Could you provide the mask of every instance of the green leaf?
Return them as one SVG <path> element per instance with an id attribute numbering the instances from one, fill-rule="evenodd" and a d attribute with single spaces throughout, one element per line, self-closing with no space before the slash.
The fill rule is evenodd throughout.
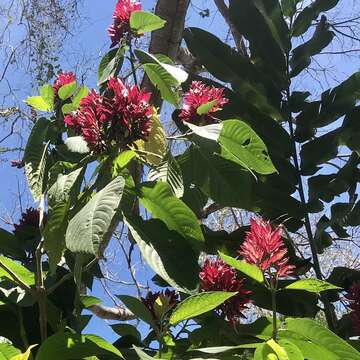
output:
<path id="1" fill-rule="evenodd" d="M 226 255 L 220 252 L 219 251 L 219 255 L 224 262 L 238 270 L 250 278 L 260 283 L 264 283 L 264 276 L 261 270 L 255 265 L 250 264 L 245 261 L 241 261 L 234 258 Z"/>
<path id="2" fill-rule="evenodd" d="M 281 5 L 284 15 L 288 17 L 291 17 L 296 13 L 297 5 L 301 0 L 282 0 L 281 3 Z"/>
<path id="3" fill-rule="evenodd" d="M 144 304 L 138 299 L 134 297 L 127 295 L 118 295 L 117 297 L 123 302 L 127 309 L 128 309 L 137 317 L 143 321 L 150 325 L 153 325 L 153 320 L 152 316 L 150 312 Z"/>
<path id="4" fill-rule="evenodd" d="M 69 198 L 72 189 L 74 185 L 77 181 L 83 169 L 80 168 L 66 175 L 59 174 L 56 182 L 52 185 L 48 191 L 48 198 L 49 206 L 52 207 L 56 206 L 57 203 L 61 203 L 66 202 Z"/>
<path id="5" fill-rule="evenodd" d="M 6 257 L 2 256 L 0 256 L 0 277 L 2 278 L 6 278 L 14 282 L 14 280 L 12 276 L 5 268 L 9 269 L 12 273 L 13 273 L 25 284 L 29 286 L 33 286 L 35 283 L 35 274 L 23 266 L 19 263 L 12 260 Z"/>
<path id="6" fill-rule="evenodd" d="M 81 295 L 80 298 L 80 300 L 82 304 L 85 308 L 88 308 L 95 305 L 101 304 L 103 302 L 98 298 L 93 296 Z"/>
<path id="7" fill-rule="evenodd" d="M 64 143 L 69 151 L 76 153 L 83 154 L 89 153 L 91 151 L 90 150 L 86 141 L 80 136 L 76 136 L 74 137 L 70 137 L 65 140 Z"/>
<path id="8" fill-rule="evenodd" d="M 89 88 L 85 86 L 81 86 L 78 90 L 73 97 L 72 105 L 77 108 L 78 108 L 79 105 L 81 100 L 89 94 Z"/>
<path id="9" fill-rule="evenodd" d="M 203 115 L 208 114 L 211 109 L 216 105 L 217 105 L 218 101 L 217 100 L 213 100 L 213 101 L 208 102 L 198 107 L 196 111 L 199 116 Z"/>
<path id="10" fill-rule="evenodd" d="M 114 177 L 119 176 L 124 168 L 126 168 L 129 163 L 136 157 L 136 153 L 131 150 L 127 150 L 122 152 L 113 160 L 112 169 L 112 176 Z"/>
<path id="11" fill-rule="evenodd" d="M 204 348 L 200 348 L 192 350 L 190 351 L 197 351 L 209 354 L 215 354 L 222 353 L 228 351 L 239 349 L 255 349 L 260 346 L 260 343 L 254 343 L 252 344 L 245 344 L 233 346 L 221 346 Z"/>
<path id="12" fill-rule="evenodd" d="M 31 96 L 33 97 L 28 97 L 25 101 L 28 105 L 38 110 L 47 112 L 51 111 L 51 108 L 49 106 L 41 96 Z"/>
<path id="13" fill-rule="evenodd" d="M 160 92 L 163 99 L 175 106 L 177 106 L 180 100 L 180 97 L 177 89 L 181 84 L 187 80 L 188 74 L 184 71 L 178 67 L 164 63 L 160 62 L 156 57 L 148 53 L 138 49 L 135 52 L 135 53 L 141 63 L 146 73 L 150 80 L 156 88 L 158 88 Z"/>
<path id="14" fill-rule="evenodd" d="M 216 308 L 230 298 L 236 295 L 238 292 L 227 292 L 216 291 L 212 292 L 206 292 L 191 296 L 187 298 L 178 305 L 173 312 L 170 318 L 170 324 L 175 325 L 184 320 L 190 319 L 202 314 L 203 314 Z"/>
<path id="15" fill-rule="evenodd" d="M 159 90 L 163 99 L 167 101 L 174 106 L 178 106 L 180 99 L 180 97 L 176 89 L 179 84 L 173 76 L 166 71 L 161 65 L 157 64 L 144 64 L 143 67 L 147 76 L 148 76 L 153 85 Z"/>
<path id="16" fill-rule="evenodd" d="M 78 108 L 71 103 L 69 104 L 64 104 L 61 109 L 62 109 L 63 116 L 64 115 L 66 115 L 71 113 L 72 112 L 77 110 Z"/>
<path id="17" fill-rule="evenodd" d="M 95 195 L 71 220 L 66 232 L 66 246 L 71 252 L 91 254 L 97 256 L 101 256 L 109 241 L 115 228 L 116 222 L 116 214 L 122 195 L 125 182 L 122 177 L 118 177 Z"/>
<path id="18" fill-rule="evenodd" d="M 111 355 L 117 358 L 123 358 L 120 352 L 112 345 L 100 337 L 93 335 L 80 335 L 76 334 L 59 332 L 51 336 L 44 341 L 37 352 L 36 360 L 64 360 L 81 359 L 85 357 Z"/>
<path id="19" fill-rule="evenodd" d="M 339 357 L 339 359 L 356 360 L 360 360 L 360 353 L 356 350 L 344 340 L 339 337 L 326 328 L 322 326 L 314 320 L 308 319 L 294 319 L 288 318 L 284 321 L 286 322 L 286 329 L 291 331 L 306 338 L 307 340 L 325 348 Z"/>
<path id="20" fill-rule="evenodd" d="M 145 260 L 153 270 L 158 275 L 171 286 L 181 292 L 189 293 L 197 287 L 198 280 L 195 275 L 198 271 L 198 256 L 194 253 L 185 240 L 177 233 L 173 231 L 169 231 L 165 225 L 158 220 L 152 220 L 143 222 L 126 219 L 126 223 Z M 175 262 L 180 256 L 183 257 L 183 269 L 179 269 Z"/>
<path id="21" fill-rule="evenodd" d="M 243 166 L 260 174 L 266 175 L 271 174 L 277 171 L 272 162 L 269 156 L 266 146 L 256 133 L 245 123 L 239 120 L 227 120 L 222 123 L 223 127 L 220 135 L 218 141 L 222 148 L 221 155 L 227 159 L 238 163 Z"/>
<path id="22" fill-rule="evenodd" d="M 54 91 L 53 87 L 49 84 L 44 84 L 40 89 L 40 95 L 48 106 L 49 110 L 53 110 L 54 108 L 54 100 L 55 96 L 54 95 Z"/>
<path id="23" fill-rule="evenodd" d="M 293 25 L 292 31 L 292 35 L 297 37 L 302 35 L 308 30 L 311 25 L 312 21 L 316 19 L 320 14 L 322 12 L 326 12 L 334 7 L 338 4 L 339 0 L 316 0 L 302 10 L 302 11 L 296 18 Z"/>
<path id="24" fill-rule="evenodd" d="M 117 334 L 121 336 L 125 336 L 129 335 L 141 341 L 141 335 L 139 331 L 137 330 L 135 326 L 128 324 L 114 324 L 112 325 L 111 326 L 112 330 Z"/>
<path id="25" fill-rule="evenodd" d="M 27 143 L 24 154 L 25 170 L 31 192 L 33 196 L 34 200 L 39 200 L 44 192 L 45 182 L 45 170 L 47 158 L 47 149 L 49 144 L 48 142 L 45 146 L 44 143 L 50 123 L 46 118 L 40 118 L 35 124 L 32 130 Z"/>
<path id="26" fill-rule="evenodd" d="M 34 347 L 39 346 L 36 344 L 34 345 L 29 346 L 25 353 L 20 354 L 16 355 L 9 360 L 27 360 L 29 359 L 31 355 L 31 351 Z"/>
<path id="27" fill-rule="evenodd" d="M 142 11 L 136 11 L 131 14 L 130 19 L 130 25 L 131 29 L 136 31 L 138 35 L 139 34 L 142 34 L 163 28 L 166 22 L 166 21 L 162 19 L 156 15 L 150 12 Z"/>
<path id="28" fill-rule="evenodd" d="M 274 352 L 277 355 L 278 359 L 279 360 L 290 360 L 287 353 L 286 354 L 286 350 L 272 339 L 271 339 L 266 342 L 266 343 Z"/>
<path id="29" fill-rule="evenodd" d="M 278 342 L 279 345 L 283 348 L 287 355 L 289 359 L 290 360 L 304 360 L 304 356 L 302 353 L 302 347 L 299 347 L 296 345 L 291 341 L 287 339 L 280 339 Z"/>
<path id="30" fill-rule="evenodd" d="M 286 289 L 295 290 L 304 290 L 309 292 L 318 293 L 329 290 L 340 290 L 342 289 L 338 287 L 325 281 L 320 280 L 316 279 L 303 279 L 294 282 L 286 287 Z"/>
<path id="31" fill-rule="evenodd" d="M 133 346 L 136 353 L 138 355 L 140 360 L 151 360 L 156 359 L 148 355 L 139 348 L 135 346 Z M 164 359 L 160 359 L 158 360 L 162 360 Z"/>
<path id="32" fill-rule="evenodd" d="M 184 187 L 181 169 L 175 158 L 173 158 L 170 152 L 169 152 L 164 160 L 156 167 L 150 170 L 148 174 L 148 181 L 162 181 L 168 183 L 176 197 L 181 198 L 184 194 Z"/>
<path id="33" fill-rule="evenodd" d="M 13 234 L 3 229 L 0 229 L 0 253 L 6 256 L 11 256 L 9 257 L 20 259 L 24 259 L 26 256 L 25 251 L 24 251 L 22 242 L 17 239 Z"/>
<path id="34" fill-rule="evenodd" d="M 77 88 L 77 84 L 75 80 L 74 82 L 67 84 L 66 84 L 59 88 L 58 95 L 61 100 L 65 100 L 69 98 L 73 95 Z"/>
<path id="35" fill-rule="evenodd" d="M 118 49 L 113 49 L 108 52 L 102 59 L 99 66 L 98 73 L 98 87 L 107 81 L 108 81 L 111 76 L 116 76 L 120 70 L 123 64 L 124 59 L 125 47 L 121 47 Z"/>
<path id="36" fill-rule="evenodd" d="M 220 135 L 223 128 L 223 124 L 221 123 L 212 124 L 203 126 L 198 126 L 191 123 L 186 123 L 186 124 L 192 131 L 192 132 L 201 137 L 218 142 L 219 138 Z"/>
<path id="37" fill-rule="evenodd" d="M 311 57 L 318 54 L 329 45 L 334 38 L 335 34 L 326 27 L 319 25 L 316 29 L 312 38 L 308 41 L 300 45 L 293 50 L 291 60 L 290 58 L 290 63 L 292 70 L 290 74 L 292 78 L 296 76 L 311 64 Z"/>
<path id="38" fill-rule="evenodd" d="M 0 360 L 10 360 L 15 356 L 19 355 L 22 352 L 13 346 L 13 345 L 5 343 L 0 343 Z"/>
<path id="39" fill-rule="evenodd" d="M 145 184 L 140 187 L 140 202 L 152 215 L 152 217 L 162 220 L 170 230 L 175 230 L 189 242 L 195 250 L 201 249 L 204 241 L 204 238 L 198 221 L 194 213 L 180 200 L 174 196 L 170 187 L 167 183 L 161 182 L 157 182 L 155 185 Z"/>

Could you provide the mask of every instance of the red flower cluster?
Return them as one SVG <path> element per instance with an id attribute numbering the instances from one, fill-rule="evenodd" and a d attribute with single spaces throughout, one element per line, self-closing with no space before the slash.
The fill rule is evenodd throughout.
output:
<path id="1" fill-rule="evenodd" d="M 14 234 L 18 234 L 24 232 L 31 227 L 38 229 L 39 229 L 40 214 L 38 209 L 35 209 L 31 207 L 32 208 L 25 209 L 27 210 L 23 213 L 21 218 L 18 224 L 14 224 Z"/>
<path id="2" fill-rule="evenodd" d="M 224 97 L 224 88 L 217 88 L 213 86 L 207 86 L 203 83 L 199 81 L 193 81 L 188 92 L 184 95 L 183 102 L 183 107 L 181 112 L 179 116 L 183 121 L 191 123 L 197 125 L 206 125 L 216 123 L 217 119 L 212 115 L 216 112 L 220 110 L 223 105 L 230 101 Z M 197 112 L 198 108 L 203 105 L 214 101 L 214 103 L 207 113 L 208 114 L 200 115 Z"/>
<path id="3" fill-rule="evenodd" d="M 65 117 L 64 122 L 79 135 L 83 137 L 90 147 L 90 148 L 99 153 L 103 152 L 115 145 L 123 147 L 137 140 L 147 140 L 151 130 L 153 109 L 149 102 L 151 94 L 137 88 L 137 86 L 129 86 L 125 84 L 119 79 L 111 78 L 108 83 L 108 88 L 105 95 L 100 95 L 94 89 L 86 97 L 81 100 L 79 110 Z"/>
<path id="4" fill-rule="evenodd" d="M 111 46 L 112 47 L 116 46 L 122 39 L 134 35 L 131 30 L 130 25 L 130 18 L 132 13 L 136 11 L 140 11 L 142 9 L 140 1 L 124 0 L 118 0 L 113 16 L 114 21 L 112 25 L 108 29 L 108 33 L 112 41 Z"/>
<path id="5" fill-rule="evenodd" d="M 241 317 L 243 317 L 242 311 L 246 308 L 246 304 L 250 302 L 248 295 L 252 292 L 244 288 L 244 283 L 245 279 L 239 279 L 235 270 L 218 258 L 214 260 L 208 259 L 207 258 L 199 275 L 201 289 L 204 291 L 219 291 L 238 292 L 238 294 L 229 299 L 219 307 L 218 311 L 233 324 L 237 323 Z"/>
<path id="6" fill-rule="evenodd" d="M 151 313 L 154 320 L 160 320 L 160 318 L 174 308 L 179 302 L 179 296 L 176 292 L 172 290 L 166 289 L 165 291 L 152 293 L 154 292 L 149 291 L 146 297 L 141 299 L 141 300 Z"/>
<path id="7" fill-rule="evenodd" d="M 351 312 L 351 317 L 353 324 L 354 335 L 356 336 L 360 336 L 360 281 L 358 281 L 353 283 L 353 284 L 350 288 L 349 293 L 345 296 L 350 302 L 348 306 L 352 311 Z"/>
<path id="8" fill-rule="evenodd" d="M 285 277 L 291 275 L 296 266 L 294 266 L 289 264 L 289 260 L 286 256 L 287 250 L 281 238 L 282 227 L 280 226 L 273 230 L 270 223 L 263 220 L 259 220 L 251 219 L 251 231 L 248 233 L 239 253 L 248 263 L 257 265 L 264 273 L 268 272 L 268 274 L 272 275 L 271 270 L 275 270 L 278 277 Z"/>
<path id="9" fill-rule="evenodd" d="M 54 82 L 53 87 L 54 91 L 54 95 L 57 96 L 58 94 L 59 89 L 63 86 L 71 83 L 75 81 L 76 81 L 76 75 L 72 72 L 60 72 Z"/>

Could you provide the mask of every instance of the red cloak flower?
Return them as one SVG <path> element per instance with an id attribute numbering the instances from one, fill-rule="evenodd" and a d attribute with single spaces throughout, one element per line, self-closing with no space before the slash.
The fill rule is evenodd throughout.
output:
<path id="1" fill-rule="evenodd" d="M 151 313 L 154 320 L 160 320 L 160 316 L 161 317 L 166 314 L 174 308 L 179 302 L 179 295 L 173 290 L 166 289 L 165 291 L 152 293 L 154 292 L 148 291 L 146 298 L 141 298 L 141 300 Z M 157 303 L 158 298 L 160 300 L 158 304 Z"/>
<path id="2" fill-rule="evenodd" d="M 224 88 L 217 88 L 213 86 L 207 86 L 203 83 L 199 81 L 193 81 L 188 92 L 184 95 L 183 102 L 183 107 L 181 112 L 179 116 L 183 121 L 195 124 L 196 125 L 206 125 L 218 122 L 217 121 L 213 114 L 221 109 L 223 105 L 230 101 L 224 97 Z M 203 105 L 211 102 L 214 101 L 214 103 L 207 113 L 208 114 L 200 115 L 197 112 L 198 108 Z"/>
<path id="3" fill-rule="evenodd" d="M 24 212 L 23 212 L 20 220 L 18 224 L 14 224 L 14 231 L 13 231 L 15 235 L 18 234 L 25 232 L 30 228 L 33 228 L 37 230 L 39 229 L 40 215 L 39 209 L 35 209 L 31 207 Z M 47 216 L 45 213 L 44 216 L 43 223 L 45 224 L 47 220 Z"/>
<path id="4" fill-rule="evenodd" d="M 218 258 L 214 260 L 206 259 L 203 268 L 199 275 L 201 289 L 204 291 L 219 291 L 238 292 L 238 294 L 229 299 L 219 307 L 218 311 L 224 316 L 233 324 L 239 321 L 240 317 L 244 317 L 242 313 L 245 308 L 246 310 L 246 304 L 250 302 L 248 295 L 252 292 L 244 288 L 245 279 L 239 279 L 236 270 Z"/>
<path id="5" fill-rule="evenodd" d="M 349 302 L 348 307 L 352 310 L 351 313 L 351 317 L 353 325 L 354 335 L 356 336 L 360 336 L 360 281 L 358 281 L 353 283 L 349 290 L 349 293 L 344 296 L 349 300 Z"/>
<path id="6" fill-rule="evenodd" d="M 104 152 L 115 144 L 122 147 L 137 140 L 147 140 L 151 130 L 153 112 L 153 108 L 149 103 L 151 94 L 137 88 L 137 86 L 130 86 L 123 83 L 120 79 L 110 78 L 106 95 L 100 95 L 94 89 L 86 97 L 81 100 L 79 110 L 65 117 L 64 122 L 79 135 L 83 136 L 90 148 L 99 153 Z"/>
<path id="7" fill-rule="evenodd" d="M 245 240 L 240 249 L 240 254 L 248 263 L 257 265 L 264 273 L 269 272 L 273 269 L 275 269 L 278 277 L 285 277 L 291 275 L 296 266 L 288 264 L 289 260 L 286 256 L 287 250 L 281 238 L 282 228 L 280 225 L 274 231 L 268 221 L 251 219 L 251 229 L 248 233 Z"/>
<path id="8" fill-rule="evenodd" d="M 53 85 L 54 93 L 55 96 L 59 95 L 58 94 L 58 90 L 63 86 L 71 83 L 75 81 L 76 81 L 76 75 L 72 72 L 60 72 L 57 76 Z"/>
<path id="9" fill-rule="evenodd" d="M 140 11 L 142 9 L 141 2 L 137 1 L 127 0 L 118 0 L 113 16 L 114 21 L 112 25 L 108 29 L 108 33 L 112 41 L 111 46 L 112 47 L 116 46 L 122 39 L 135 34 L 131 31 L 130 24 L 130 18 L 132 13 L 136 11 Z"/>

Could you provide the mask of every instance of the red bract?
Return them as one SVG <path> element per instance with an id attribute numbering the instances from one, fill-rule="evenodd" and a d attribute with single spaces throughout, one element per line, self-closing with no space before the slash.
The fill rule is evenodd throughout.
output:
<path id="1" fill-rule="evenodd" d="M 14 232 L 15 234 L 20 233 L 25 231 L 30 227 L 36 228 L 37 229 L 39 228 L 40 214 L 39 210 L 31 207 L 32 208 L 25 209 L 27 210 L 23 213 L 21 218 L 18 224 L 14 224 Z M 43 222 L 46 222 L 46 218 L 44 219 L 45 221 Z"/>
<path id="2" fill-rule="evenodd" d="M 245 279 L 239 279 L 235 269 L 232 268 L 221 260 L 217 258 L 216 260 L 206 259 L 202 270 L 199 275 L 201 289 L 204 291 L 217 291 L 238 292 L 238 294 L 229 299 L 219 307 L 218 311 L 224 316 L 233 324 L 237 323 L 243 315 L 242 313 L 245 308 L 246 310 L 246 304 L 250 302 L 248 295 L 252 292 L 244 288 L 244 283 Z"/>
<path id="3" fill-rule="evenodd" d="M 136 35 L 131 31 L 130 24 L 130 18 L 132 13 L 136 11 L 140 11 L 142 9 L 140 1 L 124 0 L 119 0 L 116 6 L 113 16 L 114 21 L 112 25 L 108 29 L 108 33 L 112 41 L 111 46 L 112 47 L 116 46 L 122 39 L 127 37 Z"/>
<path id="4" fill-rule="evenodd" d="M 75 81 L 76 81 L 76 75 L 72 72 L 60 72 L 55 80 L 53 87 L 54 91 L 54 95 L 57 96 L 58 94 L 58 90 L 63 86 L 67 84 L 69 84 Z"/>
<path id="5" fill-rule="evenodd" d="M 179 296 L 176 292 L 172 290 L 166 289 L 165 291 L 152 293 L 154 292 L 149 291 L 146 297 L 141 299 L 141 300 L 151 313 L 154 320 L 159 320 L 179 303 Z"/>
<path id="6" fill-rule="evenodd" d="M 183 121 L 191 123 L 197 125 L 205 125 L 215 123 L 218 121 L 213 115 L 215 112 L 219 111 L 224 104 L 228 103 L 228 99 L 224 97 L 224 88 L 217 88 L 213 86 L 207 86 L 203 83 L 199 81 L 193 81 L 188 92 L 184 95 L 183 102 L 183 107 L 181 112 L 179 116 Z M 203 105 L 211 102 L 214 101 L 214 103 L 208 111 L 207 114 L 201 115 L 197 113 L 198 108 Z"/>
<path id="7" fill-rule="evenodd" d="M 351 317 L 353 324 L 354 335 L 356 336 L 360 336 L 360 281 L 358 281 L 353 283 L 349 290 L 349 293 L 344 296 L 349 300 L 349 302 L 348 307 L 352 310 L 351 313 Z"/>
<path id="8" fill-rule="evenodd" d="M 289 265 L 289 260 L 286 256 L 287 250 L 281 238 L 282 231 L 282 227 L 280 226 L 273 230 L 269 221 L 251 219 L 251 230 L 247 235 L 245 241 L 241 247 L 239 253 L 248 263 L 257 265 L 263 272 L 272 275 L 272 271 L 275 270 L 277 277 L 285 277 L 291 275 L 296 266 Z"/>
<path id="9" fill-rule="evenodd" d="M 85 139 L 91 149 L 98 153 L 103 152 L 115 145 L 122 147 L 141 139 L 146 141 L 151 131 L 153 108 L 149 103 L 151 94 L 137 88 L 137 86 L 129 86 L 125 84 L 119 79 L 111 78 L 108 83 L 108 88 L 103 97 L 94 90 L 87 96 L 81 100 L 80 109 L 72 114 L 66 116 L 64 120 L 66 124 Z"/>

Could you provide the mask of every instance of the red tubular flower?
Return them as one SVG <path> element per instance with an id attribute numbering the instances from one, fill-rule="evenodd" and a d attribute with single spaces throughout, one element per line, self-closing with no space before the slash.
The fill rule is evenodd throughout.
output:
<path id="1" fill-rule="evenodd" d="M 223 105 L 230 101 L 224 97 L 224 88 L 217 88 L 213 86 L 207 86 L 203 83 L 199 81 L 193 81 L 188 92 L 184 95 L 183 102 L 183 107 L 181 112 L 179 116 L 183 121 L 195 124 L 196 125 L 206 125 L 218 122 L 217 121 L 213 114 L 221 109 Z M 197 114 L 197 109 L 201 106 L 208 103 L 214 101 L 215 101 L 214 105 L 210 109 L 207 114 L 201 115 Z"/>
<path id="2" fill-rule="evenodd" d="M 351 313 L 351 319 L 352 319 L 354 335 L 356 336 L 360 336 L 360 281 L 358 281 L 353 283 L 349 290 L 349 293 L 344 296 L 349 300 L 348 308 L 352 310 Z"/>
<path id="3" fill-rule="evenodd" d="M 58 90 L 63 86 L 67 84 L 69 84 L 75 81 L 76 81 L 76 75 L 72 72 L 60 72 L 57 76 L 53 85 L 54 93 L 55 96 L 59 95 L 58 94 Z"/>
<path id="4" fill-rule="evenodd" d="M 233 324 L 237 323 L 241 317 L 244 317 L 242 313 L 245 308 L 246 310 L 246 304 L 250 302 L 248 295 L 252 292 L 244 288 L 244 283 L 245 279 L 239 279 L 235 269 L 232 268 L 221 260 L 217 258 L 216 260 L 206 259 L 203 268 L 199 275 L 201 289 L 204 291 L 219 291 L 238 292 L 238 294 L 229 299 L 219 307 L 218 311 Z"/>
<path id="5" fill-rule="evenodd" d="M 135 36 L 131 30 L 130 25 L 130 18 L 132 13 L 136 11 L 140 11 L 142 9 L 141 2 L 137 1 L 127 0 L 118 0 L 113 16 L 114 21 L 112 25 L 108 29 L 108 33 L 112 41 L 111 46 L 112 47 L 116 46 L 122 39 L 131 36 Z"/>
<path id="6" fill-rule="evenodd" d="M 148 309 L 152 315 L 153 319 L 157 321 L 174 308 L 179 302 L 179 296 L 176 292 L 172 290 L 166 289 L 165 291 L 152 293 L 154 292 L 149 291 L 146 297 L 140 299 L 143 303 Z"/>
<path id="7" fill-rule="evenodd" d="M 296 266 L 288 264 L 289 260 L 286 256 L 287 250 L 281 238 L 282 231 L 282 227 L 280 226 L 273 230 L 270 223 L 263 220 L 259 220 L 251 219 L 251 229 L 240 249 L 240 254 L 248 263 L 257 265 L 264 273 L 268 271 L 271 275 L 271 269 L 275 270 L 278 277 L 285 277 L 291 275 Z"/>
<path id="8" fill-rule="evenodd" d="M 104 96 L 98 94 L 95 90 L 91 91 L 89 95 L 82 99 L 79 110 L 65 117 L 64 122 L 78 134 L 83 136 L 90 148 L 99 153 L 106 151 L 107 149 L 116 144 L 121 147 L 140 139 L 146 141 L 151 131 L 153 108 L 149 103 L 151 94 L 137 88 L 137 86 L 129 86 L 125 84 L 119 79 L 111 78 L 108 83 L 108 90 Z"/>

